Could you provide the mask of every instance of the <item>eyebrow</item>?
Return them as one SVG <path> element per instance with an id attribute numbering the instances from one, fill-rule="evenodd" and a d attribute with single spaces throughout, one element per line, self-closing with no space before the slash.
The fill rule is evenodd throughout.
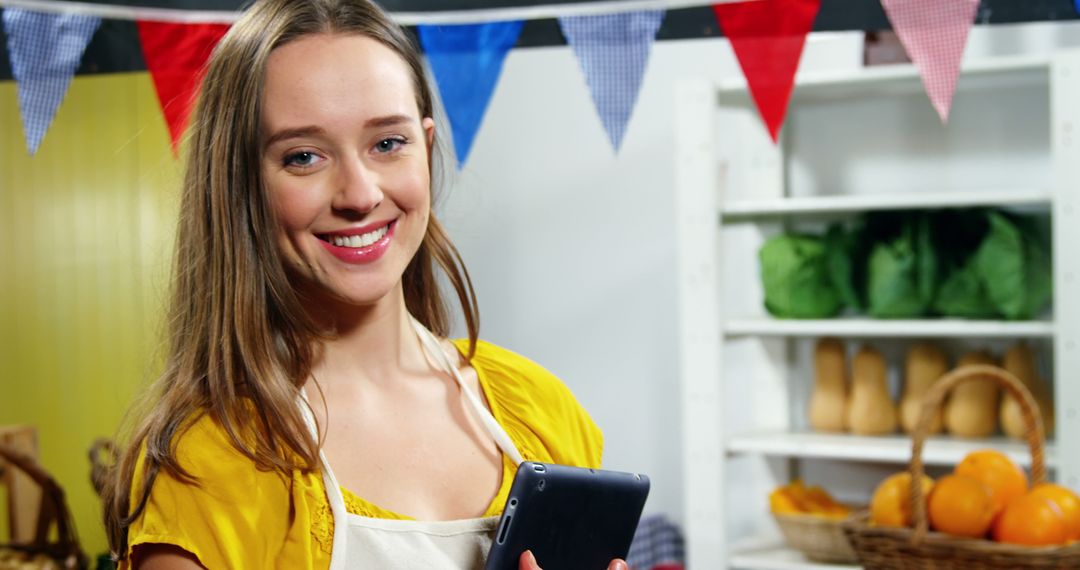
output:
<path id="1" fill-rule="evenodd" d="M 266 141 L 263 146 L 264 150 L 270 147 L 274 144 L 283 140 L 313 136 L 325 135 L 326 131 L 321 127 L 313 125 L 291 128 L 280 130 L 271 135 Z M 403 114 L 395 114 L 385 116 L 377 117 L 367 120 L 364 124 L 364 128 L 382 128 L 399 125 L 412 122 L 412 118 Z"/>

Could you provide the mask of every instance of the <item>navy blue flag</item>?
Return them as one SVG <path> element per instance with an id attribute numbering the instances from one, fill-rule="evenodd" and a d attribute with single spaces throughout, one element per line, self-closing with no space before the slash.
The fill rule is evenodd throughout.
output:
<path id="1" fill-rule="evenodd" d="M 619 150 L 641 86 L 651 47 L 664 16 L 661 9 L 600 15 L 559 17 L 563 33 L 578 59 L 599 115 L 614 149 Z"/>
<path id="2" fill-rule="evenodd" d="M 478 24 L 454 25 L 418 25 L 419 38 L 426 54 L 450 123 L 459 168 L 466 162 L 473 142 L 500 75 L 506 54 L 516 43 L 522 27 L 522 21 L 510 21 Z"/>
<path id="3" fill-rule="evenodd" d="M 73 14 L 41 13 L 17 8 L 4 8 L 3 18 L 13 75 L 17 84 L 19 104 L 27 146 L 31 155 L 35 154 L 65 95 L 87 45 L 100 24 L 100 19 L 92 16 Z"/>

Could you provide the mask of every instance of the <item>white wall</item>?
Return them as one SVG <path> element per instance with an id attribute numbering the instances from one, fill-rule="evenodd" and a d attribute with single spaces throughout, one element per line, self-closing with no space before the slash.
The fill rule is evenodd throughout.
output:
<path id="1" fill-rule="evenodd" d="M 657 43 L 620 154 L 611 149 L 574 56 L 568 47 L 521 49 L 512 51 L 468 162 L 439 209 L 472 274 L 481 307 L 482 337 L 524 354 L 550 369 L 568 384 L 606 433 L 605 467 L 648 473 L 654 485 L 646 511 L 681 517 L 681 458 L 675 308 L 674 208 L 670 189 L 674 179 L 673 84 L 681 77 L 705 74 L 717 80 L 739 72 L 726 40 L 699 40 Z"/>
<path id="2" fill-rule="evenodd" d="M 646 511 L 681 518 L 683 509 L 677 357 L 674 212 L 671 189 L 674 178 L 673 86 L 682 77 L 706 77 L 717 81 L 740 74 L 727 40 L 707 39 L 655 43 L 639 99 L 619 154 L 611 149 L 575 58 L 568 46 L 512 50 L 467 164 L 438 209 L 471 271 L 481 305 L 481 337 L 531 357 L 564 379 L 606 433 L 605 467 L 649 473 L 654 484 Z M 1074 23 L 984 27 L 973 29 L 968 56 L 1040 51 L 1059 45 L 1080 45 L 1080 27 Z M 802 71 L 858 64 L 861 34 L 812 35 L 801 66 Z"/>

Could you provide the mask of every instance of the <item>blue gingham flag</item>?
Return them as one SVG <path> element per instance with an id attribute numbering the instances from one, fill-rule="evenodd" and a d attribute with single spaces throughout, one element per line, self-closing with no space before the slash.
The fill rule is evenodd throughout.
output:
<path id="1" fill-rule="evenodd" d="M 31 156 L 36 152 L 64 97 L 87 45 L 100 23 L 100 18 L 82 15 L 43 13 L 8 7 L 3 12 L 3 19 L 14 78 L 17 83 L 19 104 L 26 141 Z"/>
<path id="2" fill-rule="evenodd" d="M 640 89 L 651 47 L 664 15 L 661 10 L 652 10 L 602 15 L 574 16 L 559 18 L 563 33 L 579 61 L 602 122 L 615 150 L 619 149 Z"/>

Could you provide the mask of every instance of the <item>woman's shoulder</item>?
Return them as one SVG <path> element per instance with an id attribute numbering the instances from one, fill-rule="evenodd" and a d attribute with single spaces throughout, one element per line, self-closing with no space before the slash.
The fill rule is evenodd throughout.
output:
<path id="1" fill-rule="evenodd" d="M 318 474 L 295 471 L 290 474 L 258 467 L 255 460 L 237 448 L 227 429 L 209 413 L 202 411 L 193 414 L 178 428 L 171 441 L 176 466 L 184 473 L 174 473 L 162 468 L 155 475 L 141 510 L 129 529 L 128 549 L 147 543 L 171 544 L 192 553 L 208 568 L 245 567 L 266 567 L 273 553 L 287 558 L 300 551 L 304 560 L 319 555 L 316 528 L 322 520 L 316 511 L 324 505 L 322 484 Z M 131 506 L 139 505 L 149 456 L 144 443 L 131 490 Z M 291 550 L 287 544 L 300 545 Z"/>
<path id="2" fill-rule="evenodd" d="M 192 476 L 197 484 L 202 479 L 209 479 L 212 484 L 228 484 L 234 481 L 238 483 L 260 472 L 256 469 L 254 460 L 239 450 L 226 428 L 206 410 L 201 410 L 194 413 L 183 422 L 174 434 L 171 442 L 177 466 Z"/>
<path id="3" fill-rule="evenodd" d="M 518 398 L 523 398 L 537 404 L 555 405 L 559 408 L 568 406 L 578 407 L 577 400 L 567 386 L 555 375 L 541 365 L 526 357 L 511 350 L 484 340 L 478 340 L 475 353 L 470 363 L 487 382 L 494 389 L 505 395 L 512 395 Z M 467 339 L 454 341 L 463 352 L 467 352 L 468 343 Z"/>
<path id="4" fill-rule="evenodd" d="M 257 468 L 255 461 L 236 447 L 226 428 L 209 413 L 202 411 L 193 414 L 179 426 L 170 443 L 178 472 L 161 469 L 154 478 L 151 496 L 157 502 L 186 501 L 196 497 L 203 501 L 221 501 L 230 502 L 240 497 L 250 497 L 253 493 L 264 494 L 285 490 L 280 474 Z M 148 459 L 148 447 L 144 441 L 135 475 L 136 481 L 141 483 Z M 134 500 L 139 486 L 132 488 Z M 168 505 L 174 509 L 182 505 Z"/>
<path id="5" fill-rule="evenodd" d="M 490 403 L 516 443 L 525 447 L 521 451 L 528 458 L 580 466 L 599 467 L 603 444 L 602 433 L 586 410 L 563 381 L 540 364 L 518 353 L 490 342 L 479 340 L 470 363 L 477 373 Z M 467 353 L 468 343 L 467 339 L 453 341 L 463 353 Z"/>

